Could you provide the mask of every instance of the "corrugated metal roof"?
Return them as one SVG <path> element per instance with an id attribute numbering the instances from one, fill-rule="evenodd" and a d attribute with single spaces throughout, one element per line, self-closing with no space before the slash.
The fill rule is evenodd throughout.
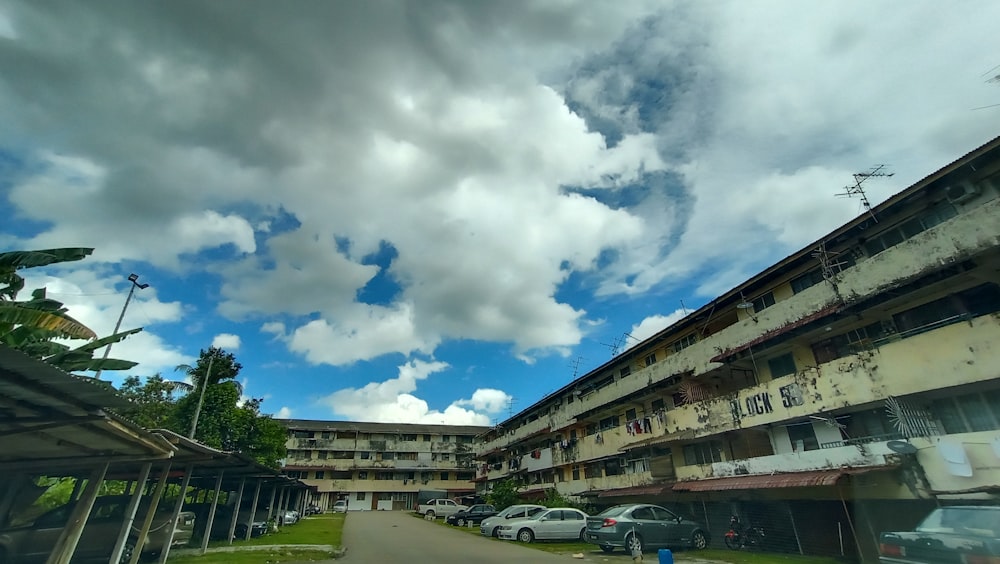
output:
<path id="1" fill-rule="evenodd" d="M 853 468 L 759 475 L 738 476 L 681 482 L 674 484 L 672 488 L 675 491 L 686 491 L 690 492 L 767 489 L 824 486 L 834 486 L 843 476 L 890 469 L 895 467 L 889 466 L 877 466 L 866 468 Z"/>
<path id="2" fill-rule="evenodd" d="M 606 490 L 598 493 L 597 497 L 601 498 L 622 497 L 637 496 L 660 495 L 671 489 L 671 485 L 663 484 L 655 484 L 653 485 L 646 485 L 621 488 Z"/>

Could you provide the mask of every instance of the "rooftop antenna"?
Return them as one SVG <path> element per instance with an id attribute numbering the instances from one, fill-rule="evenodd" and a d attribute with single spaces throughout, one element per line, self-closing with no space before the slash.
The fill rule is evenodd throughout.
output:
<path id="1" fill-rule="evenodd" d="M 616 337 L 612 343 L 600 343 L 604 346 L 608 347 L 611 351 L 611 356 L 613 357 L 618 355 L 625 349 L 629 339 L 639 342 L 639 340 L 626 332 L 619 337 Z"/>
<path id="2" fill-rule="evenodd" d="M 574 381 L 577 378 L 579 369 L 581 362 L 585 359 L 581 356 L 578 356 L 570 362 L 570 365 L 573 369 L 573 377 Z"/>
<path id="3" fill-rule="evenodd" d="M 853 176 L 856 184 L 844 186 L 844 192 L 836 194 L 837 196 L 852 197 L 857 197 L 861 200 L 862 205 L 875 222 L 878 221 L 873 212 L 871 204 L 863 187 L 863 183 L 870 178 L 877 177 L 892 177 L 895 173 L 890 173 L 885 171 L 886 164 L 880 164 L 873 167 L 867 172 L 855 173 Z"/>
<path id="4" fill-rule="evenodd" d="M 681 309 L 685 317 L 688 315 L 688 311 L 682 299 L 681 298 L 680 303 Z"/>
<path id="5" fill-rule="evenodd" d="M 508 418 L 513 416 L 514 410 L 514 405 L 516 401 L 516 400 L 513 396 L 509 396 L 508 399 L 507 404 Z"/>

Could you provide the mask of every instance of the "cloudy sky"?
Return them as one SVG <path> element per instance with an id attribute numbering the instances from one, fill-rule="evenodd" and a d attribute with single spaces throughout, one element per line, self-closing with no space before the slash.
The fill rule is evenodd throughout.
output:
<path id="1" fill-rule="evenodd" d="M 733 285 L 859 213 L 859 202 L 834 196 L 856 173 L 885 162 L 896 176 L 869 184 L 872 200 L 883 199 L 1000 133 L 1000 107 L 973 109 L 1000 103 L 1000 86 L 988 81 L 1000 63 L 1000 3 L 989 0 L 952 5 L 935 1 L 792 2 L 539 1 L 203 2 L 45 2 L 0 0 L 0 161 L 1 249 L 95 246 L 88 261 L 29 273 L 31 286 L 44 286 L 101 335 L 111 333 L 135 271 L 150 287 L 137 293 L 122 325 L 146 330 L 114 348 L 113 356 L 142 362 L 133 373 L 169 375 L 212 343 L 238 355 L 248 395 L 265 398 L 265 412 L 301 418 L 490 424 L 608 360 L 616 343 L 649 335 Z"/>

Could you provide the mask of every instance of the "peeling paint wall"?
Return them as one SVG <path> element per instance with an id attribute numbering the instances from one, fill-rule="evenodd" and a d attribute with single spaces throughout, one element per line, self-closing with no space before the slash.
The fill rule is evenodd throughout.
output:
<path id="1" fill-rule="evenodd" d="M 843 468 L 848 467 L 855 468 L 887 465 L 887 458 L 894 454 L 882 443 L 813 450 L 796 453 L 792 452 L 742 460 L 721 462 L 704 465 L 692 465 L 676 468 L 679 481 L 745 475 L 766 474 Z"/>
<path id="2" fill-rule="evenodd" d="M 993 489 L 994 495 L 989 497 L 986 493 L 976 496 L 985 499 L 995 499 L 996 492 L 1000 492 L 1000 430 L 955 434 L 939 437 L 919 438 L 909 440 L 918 450 L 915 457 L 923 469 L 931 489 L 940 492 L 959 492 L 987 488 Z M 938 449 L 938 445 L 941 440 L 958 444 L 968 460 L 971 476 L 957 476 L 952 473 L 942 454 Z M 973 496 L 966 494 L 960 497 L 967 499 Z"/>

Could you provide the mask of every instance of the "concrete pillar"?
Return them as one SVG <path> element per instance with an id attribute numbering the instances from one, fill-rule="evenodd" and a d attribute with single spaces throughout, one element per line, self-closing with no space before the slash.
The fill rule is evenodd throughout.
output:
<path id="1" fill-rule="evenodd" d="M 45 564 L 69 564 L 74 554 L 87 521 L 100 490 L 100 486 L 104 480 L 109 464 L 105 463 L 92 471 L 88 478 L 87 483 L 69 518 L 67 523 L 55 544 Z"/>
<path id="2" fill-rule="evenodd" d="M 229 503 L 232 513 L 227 536 L 227 544 L 232 544 L 235 533 L 235 529 L 242 504 L 243 493 L 246 480 L 245 475 L 240 481 L 236 496 L 235 504 Z"/>
<path id="3" fill-rule="evenodd" d="M 141 468 L 137 479 L 134 483 L 135 487 L 125 511 L 123 522 L 109 561 L 110 564 L 118 564 L 120 560 L 137 512 L 142 496 L 142 485 L 148 478 L 152 465 L 151 463 L 144 463 Z M 126 494 L 131 488 L 131 480 L 129 484 L 126 488 Z"/>

